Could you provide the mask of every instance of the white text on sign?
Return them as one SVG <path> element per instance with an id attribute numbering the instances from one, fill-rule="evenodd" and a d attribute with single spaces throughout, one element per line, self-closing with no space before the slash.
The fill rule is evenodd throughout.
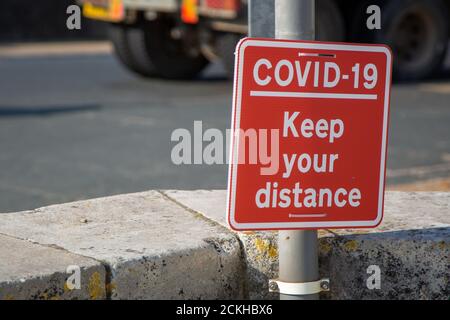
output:
<path id="1" fill-rule="evenodd" d="M 349 74 L 342 74 L 339 65 L 333 62 L 307 61 L 302 65 L 300 61 L 292 61 L 285 59 L 279 60 L 274 67 L 269 60 L 262 58 L 255 63 L 253 70 L 253 76 L 256 83 L 260 86 L 267 86 L 274 80 L 278 86 L 285 87 L 295 82 L 300 87 L 305 87 L 309 81 L 312 81 L 314 87 L 332 88 L 337 86 L 341 80 L 350 80 Z M 363 86 L 367 89 L 373 89 L 377 83 L 377 67 L 373 64 L 366 64 L 363 69 Z M 360 79 L 361 65 L 358 63 L 351 68 L 354 88 L 359 88 L 360 84 Z M 285 70 L 285 76 L 280 75 Z M 265 75 L 261 76 L 264 70 Z M 319 76 L 323 73 L 323 77 Z"/>

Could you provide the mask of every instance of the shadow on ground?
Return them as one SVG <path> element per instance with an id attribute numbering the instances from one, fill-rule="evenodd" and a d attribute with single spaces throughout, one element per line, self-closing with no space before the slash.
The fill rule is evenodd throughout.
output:
<path id="1" fill-rule="evenodd" d="M 55 114 L 68 113 L 84 112 L 91 111 L 98 111 L 102 108 L 98 105 L 93 104 L 91 105 L 80 105 L 58 106 L 49 106 L 17 107 L 10 107 L 0 106 L 0 117 L 17 117 L 50 116 Z"/>

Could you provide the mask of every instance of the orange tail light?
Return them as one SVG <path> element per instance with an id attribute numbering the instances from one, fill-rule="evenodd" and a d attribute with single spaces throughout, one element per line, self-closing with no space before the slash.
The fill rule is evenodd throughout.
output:
<path id="1" fill-rule="evenodd" d="M 193 24 L 197 24 L 199 20 L 198 13 L 198 0 L 184 0 L 182 1 L 181 10 L 181 18 L 184 23 Z"/>

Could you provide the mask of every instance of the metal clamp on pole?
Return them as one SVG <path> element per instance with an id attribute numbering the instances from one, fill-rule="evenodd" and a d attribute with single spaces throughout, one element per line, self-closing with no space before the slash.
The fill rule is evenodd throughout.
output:
<path id="1" fill-rule="evenodd" d="M 269 292 L 273 292 L 288 295 L 310 295 L 319 293 L 323 291 L 330 291 L 330 279 L 322 279 L 317 281 L 300 283 L 284 282 L 276 279 L 269 281 Z"/>

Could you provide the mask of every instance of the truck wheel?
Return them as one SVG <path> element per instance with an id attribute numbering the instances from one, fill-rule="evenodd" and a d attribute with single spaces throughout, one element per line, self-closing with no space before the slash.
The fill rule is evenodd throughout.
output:
<path id="1" fill-rule="evenodd" d="M 392 49 L 394 54 L 394 64 L 393 75 L 396 80 L 416 80 L 428 77 L 439 70 L 445 58 L 449 36 L 448 9 L 441 0 L 391 0 L 381 2 L 381 29 L 371 31 L 366 28 L 366 38 L 371 42 L 388 44 Z M 364 28 L 367 23 L 363 20 Z M 363 16 L 367 17 L 367 13 Z"/>
<path id="2" fill-rule="evenodd" d="M 146 77 L 155 75 L 155 69 L 146 55 L 146 50 L 143 50 L 143 42 L 136 39 L 136 35 L 139 35 L 139 31 L 137 34 L 130 26 L 117 24 L 110 24 L 108 31 L 110 40 L 112 41 L 115 53 L 120 62 L 124 64 L 128 69 L 138 74 Z M 132 41 L 129 41 L 131 37 Z"/>
<path id="3" fill-rule="evenodd" d="M 172 20 L 168 19 L 160 19 L 150 22 L 146 22 L 143 27 L 139 29 L 140 35 L 144 38 L 145 50 L 150 60 L 154 66 L 157 72 L 161 77 L 169 79 L 190 79 L 197 75 L 207 66 L 209 62 L 201 52 L 200 47 L 196 42 L 195 37 L 195 32 L 183 34 L 181 37 L 176 38 L 173 34 L 174 26 Z"/>
<path id="4" fill-rule="evenodd" d="M 316 3 L 317 29 L 316 35 L 316 39 L 322 41 L 345 41 L 345 27 L 344 20 L 339 8 L 336 4 L 334 0 L 317 0 Z"/>
<path id="5" fill-rule="evenodd" d="M 182 39 L 174 39 L 171 35 L 172 26 L 169 20 L 156 20 L 154 21 L 147 21 L 133 26 L 119 25 L 111 24 L 110 33 L 110 37 L 113 43 L 117 55 L 120 61 L 133 72 L 146 77 L 158 76 L 169 79 L 187 79 L 192 78 L 198 74 L 208 64 L 208 60 L 196 48 L 187 48 Z"/>

